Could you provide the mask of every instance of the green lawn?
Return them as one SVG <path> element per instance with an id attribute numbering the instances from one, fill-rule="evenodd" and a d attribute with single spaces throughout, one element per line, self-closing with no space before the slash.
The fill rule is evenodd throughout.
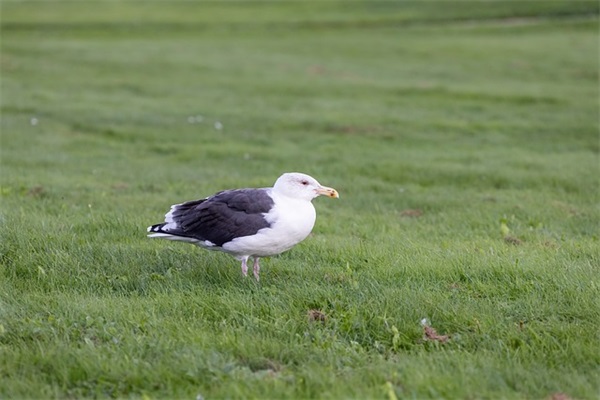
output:
<path id="1" fill-rule="evenodd" d="M 348 398 L 547 399 L 562 393 L 572 399 L 596 399 L 600 394 L 600 267 L 599 6 L 596 1 L 348 2 L 85 2 L 1 1 L 0 398 L 262 398 Z M 318 217 L 312 236 L 289 252 L 263 261 L 260 284 L 241 275 L 238 261 L 224 254 L 207 252 L 186 244 L 146 239 L 146 226 L 159 222 L 171 204 L 203 197 L 225 188 L 269 186 L 284 171 L 303 171 L 340 191 L 340 200 L 315 199 Z M 447 342 L 424 338 L 423 317 Z"/>

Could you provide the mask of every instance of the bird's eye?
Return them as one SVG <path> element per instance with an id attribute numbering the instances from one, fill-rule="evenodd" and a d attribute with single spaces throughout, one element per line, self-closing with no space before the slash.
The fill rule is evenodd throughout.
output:
<path id="1" fill-rule="evenodd" d="M 302 185 L 308 185 L 308 181 L 307 180 L 303 180 L 301 181 Z"/>

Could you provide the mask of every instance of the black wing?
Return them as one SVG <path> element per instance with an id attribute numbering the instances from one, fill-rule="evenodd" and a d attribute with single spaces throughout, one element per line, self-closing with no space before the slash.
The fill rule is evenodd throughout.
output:
<path id="1" fill-rule="evenodd" d="M 171 211 L 171 217 L 176 227 L 169 229 L 161 229 L 161 232 L 198 239 L 202 241 L 208 240 L 218 246 L 222 245 L 238 237 L 256 234 L 259 230 L 270 226 L 263 214 L 269 212 L 274 204 L 266 189 L 238 189 L 220 192 L 208 198 L 184 203 L 174 206 Z"/>

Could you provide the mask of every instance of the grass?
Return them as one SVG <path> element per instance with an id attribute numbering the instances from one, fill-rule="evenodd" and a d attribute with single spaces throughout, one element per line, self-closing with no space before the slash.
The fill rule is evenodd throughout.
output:
<path id="1" fill-rule="evenodd" d="M 378 2 L 324 3 L 150 2 L 64 2 L 4 1 L 1 6 L 1 66 L 0 398 L 21 398 L 390 398 L 549 398 L 562 392 L 571 398 L 597 398 L 599 392 L 599 157 L 598 2 Z M 271 185 L 282 171 L 305 171 L 341 193 L 340 201 L 317 199 L 318 220 L 312 236 L 289 252 L 264 261 L 260 284 L 241 277 L 238 262 L 226 255 L 206 252 L 184 244 L 147 240 L 144 228 L 159 221 L 169 205 L 233 187 Z M 423 338 L 422 318 L 451 339 L 444 343 Z M 326 320 L 308 318 L 311 310 L 318 310 Z"/>

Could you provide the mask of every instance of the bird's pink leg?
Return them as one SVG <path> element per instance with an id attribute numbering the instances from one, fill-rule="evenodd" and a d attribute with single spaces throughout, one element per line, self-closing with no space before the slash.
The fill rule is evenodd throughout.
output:
<path id="1" fill-rule="evenodd" d="M 247 262 L 248 258 L 248 256 L 246 256 L 241 259 L 242 261 L 241 267 L 242 269 L 242 273 L 244 277 L 246 277 L 248 272 Z"/>
<path id="2" fill-rule="evenodd" d="M 260 268 L 259 261 L 259 257 L 254 257 L 253 270 L 254 275 L 257 281 L 259 281 L 259 274 Z"/>

